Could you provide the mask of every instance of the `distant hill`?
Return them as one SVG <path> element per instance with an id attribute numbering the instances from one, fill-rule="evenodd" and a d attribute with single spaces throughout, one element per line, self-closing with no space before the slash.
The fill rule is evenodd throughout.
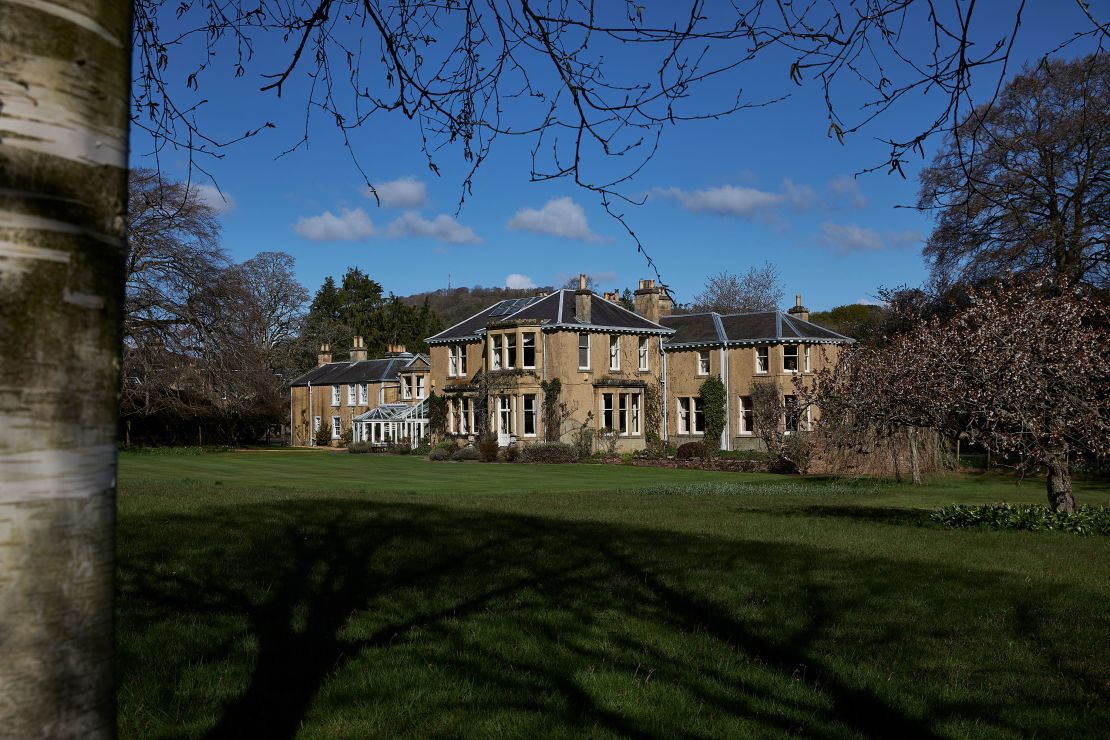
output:
<path id="1" fill-rule="evenodd" d="M 443 328 L 447 328 L 477 313 L 497 301 L 508 299 L 528 297 L 542 292 L 547 293 L 556 290 L 551 286 L 523 289 L 475 286 L 446 289 L 400 297 L 402 302 L 410 306 L 419 307 L 427 300 Z"/>

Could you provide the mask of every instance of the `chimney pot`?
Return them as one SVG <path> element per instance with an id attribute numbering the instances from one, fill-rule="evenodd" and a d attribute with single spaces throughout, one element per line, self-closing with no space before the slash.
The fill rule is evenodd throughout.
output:
<path id="1" fill-rule="evenodd" d="M 587 290 L 587 279 L 585 273 L 580 273 L 579 280 L 579 290 Z"/>

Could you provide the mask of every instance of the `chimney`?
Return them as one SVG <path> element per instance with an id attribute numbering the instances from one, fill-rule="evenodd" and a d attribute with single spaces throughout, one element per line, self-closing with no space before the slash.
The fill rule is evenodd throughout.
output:
<path id="1" fill-rule="evenodd" d="M 356 362 L 368 360 L 368 351 L 365 345 L 363 336 L 355 336 L 352 341 L 352 346 L 349 355 L 349 362 Z"/>
<path id="2" fill-rule="evenodd" d="M 330 344 L 326 343 L 321 344 L 318 356 L 318 365 L 322 366 L 331 362 L 332 358 Z"/>
<path id="3" fill-rule="evenodd" d="M 585 324 L 592 324 L 591 308 L 592 293 L 586 286 L 586 276 L 583 272 L 579 277 L 579 287 L 575 293 L 575 317 L 578 322 Z"/>
<path id="4" fill-rule="evenodd" d="M 658 323 L 662 317 L 671 315 L 673 308 L 673 303 L 665 287 L 661 285 L 656 286 L 656 281 L 652 279 L 640 279 L 638 288 L 634 293 L 634 302 L 635 312 L 650 321 Z"/>
<path id="5" fill-rule="evenodd" d="M 395 356 L 402 355 L 406 354 L 406 349 L 405 345 L 401 344 L 389 344 L 387 347 L 387 356 Z"/>
<path id="6" fill-rule="evenodd" d="M 802 305 L 800 294 L 796 294 L 796 301 L 795 306 L 789 309 L 788 313 L 792 316 L 796 317 L 804 321 L 809 321 L 809 312 L 807 308 Z"/>

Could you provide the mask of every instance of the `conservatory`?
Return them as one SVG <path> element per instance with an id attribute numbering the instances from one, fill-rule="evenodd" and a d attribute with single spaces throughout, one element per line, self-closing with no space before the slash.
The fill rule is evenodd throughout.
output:
<path id="1" fill-rule="evenodd" d="M 384 404 L 355 417 L 352 421 L 353 425 L 353 441 L 385 446 L 407 441 L 409 445 L 416 446 L 428 432 L 428 403 L 426 399 L 417 405 L 398 403 Z"/>

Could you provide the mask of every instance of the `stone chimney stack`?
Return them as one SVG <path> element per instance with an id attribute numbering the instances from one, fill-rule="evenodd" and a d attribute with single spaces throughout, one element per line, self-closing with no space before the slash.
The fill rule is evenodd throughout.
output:
<path id="1" fill-rule="evenodd" d="M 795 306 L 789 309 L 788 313 L 792 316 L 796 317 L 804 321 L 809 321 L 809 313 L 808 309 L 802 305 L 800 294 L 796 294 L 796 301 Z"/>
<path id="2" fill-rule="evenodd" d="M 405 345 L 401 344 L 389 344 L 387 347 L 387 356 L 395 356 L 402 355 L 406 354 L 406 349 Z"/>
<path id="3" fill-rule="evenodd" d="M 664 317 L 672 315 L 673 303 L 665 287 L 661 285 L 656 285 L 656 281 L 651 279 L 640 279 L 638 288 L 634 293 L 634 302 L 635 312 L 650 321 L 657 323 Z"/>
<path id="4" fill-rule="evenodd" d="M 352 341 L 352 346 L 349 355 L 349 362 L 356 362 L 368 360 L 368 351 L 365 345 L 363 336 L 355 336 Z"/>
<path id="5" fill-rule="evenodd" d="M 592 312 L 592 292 L 587 287 L 586 275 L 583 272 L 579 277 L 579 287 L 575 293 L 575 317 L 580 323 L 587 324 L 591 324 Z"/>
<path id="6" fill-rule="evenodd" d="M 330 344 L 326 343 L 321 344 L 318 356 L 318 365 L 322 366 L 331 362 L 332 358 Z"/>

